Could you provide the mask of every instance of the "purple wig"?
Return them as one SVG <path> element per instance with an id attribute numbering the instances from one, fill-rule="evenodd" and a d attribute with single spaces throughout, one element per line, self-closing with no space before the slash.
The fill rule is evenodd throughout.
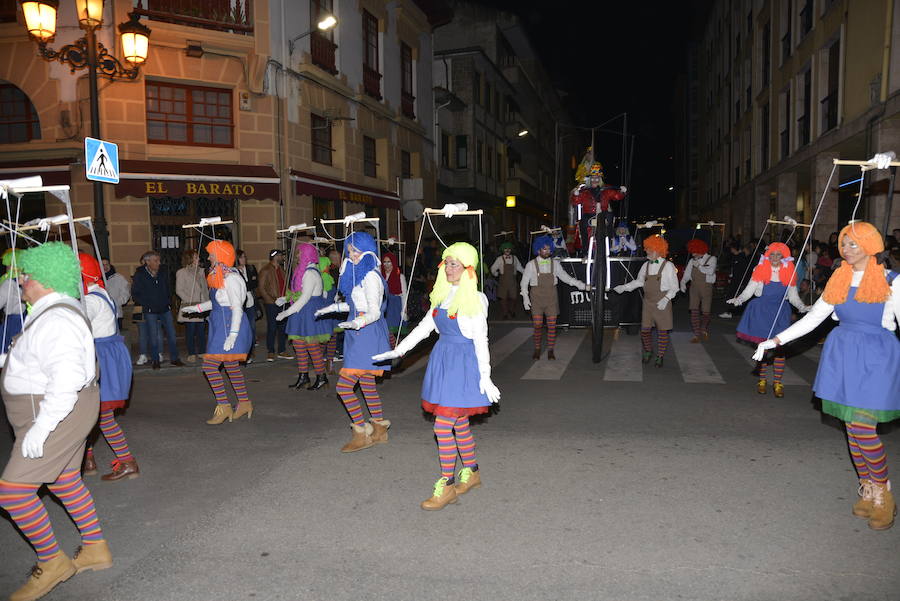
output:
<path id="1" fill-rule="evenodd" d="M 299 243 L 297 247 L 298 262 L 293 272 L 290 287 L 292 291 L 297 292 L 301 291 L 302 287 L 302 278 L 308 266 L 312 265 L 318 268 L 318 264 L 319 256 L 317 248 L 312 244 L 308 243 Z"/>

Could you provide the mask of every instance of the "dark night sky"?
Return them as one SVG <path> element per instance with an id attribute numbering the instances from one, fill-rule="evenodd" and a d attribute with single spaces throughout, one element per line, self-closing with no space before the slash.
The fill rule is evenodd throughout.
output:
<path id="1" fill-rule="evenodd" d="M 481 0 L 485 3 L 515 13 L 523 19 L 545 67 L 559 90 L 566 93 L 565 101 L 575 124 L 593 127 L 623 112 L 628 113 L 628 131 L 636 135 L 631 181 L 631 216 L 673 214 L 675 195 L 666 189 L 675 182 L 672 157 L 674 150 L 673 127 L 674 83 L 679 72 L 684 72 L 685 54 L 696 13 L 705 10 L 708 0 L 641 2 L 633 0 L 610 2 L 595 0 L 561 0 L 533 2 L 502 0 Z M 597 134 L 598 159 L 605 165 L 609 184 L 618 184 L 615 167 L 622 156 L 621 137 L 610 134 Z M 621 132 L 623 121 L 618 119 L 607 127 Z"/>

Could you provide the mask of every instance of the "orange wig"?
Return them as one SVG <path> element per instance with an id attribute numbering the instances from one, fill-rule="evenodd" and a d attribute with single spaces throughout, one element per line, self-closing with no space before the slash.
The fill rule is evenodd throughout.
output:
<path id="1" fill-rule="evenodd" d="M 665 258 L 668 253 L 668 243 L 662 236 L 655 234 L 643 240 L 642 244 L 645 250 L 657 252 L 661 258 Z"/>
<path id="2" fill-rule="evenodd" d="M 704 240 L 695 238 L 687 242 L 687 249 L 690 254 L 698 254 L 702 255 L 707 253 L 709 249 L 708 244 Z"/>
<path id="3" fill-rule="evenodd" d="M 791 252 L 788 246 L 783 243 L 778 242 L 768 245 L 758 264 L 754 269 L 751 278 L 752 280 L 761 282 L 767 285 L 771 280 L 772 270 L 772 266 L 769 260 L 770 255 L 774 252 L 779 252 L 782 256 L 781 267 L 779 270 L 779 279 L 782 284 L 786 286 L 796 285 L 795 276 L 795 269 Z"/>
<path id="4" fill-rule="evenodd" d="M 216 262 L 207 277 L 208 285 L 212 288 L 220 289 L 224 287 L 224 269 L 222 265 L 233 268 L 236 258 L 235 250 L 232 244 L 223 240 L 213 240 L 207 244 L 206 249 L 210 255 L 215 255 Z"/>
<path id="5" fill-rule="evenodd" d="M 97 284 L 101 287 L 105 288 L 102 271 L 99 263 L 94 257 L 79 251 L 79 259 L 84 293 L 87 294 L 88 290 L 88 285 L 93 284 Z"/>
<path id="6" fill-rule="evenodd" d="M 856 242 L 868 256 L 863 277 L 855 296 L 855 300 L 862 303 L 883 303 L 890 297 L 891 291 L 884 273 L 884 268 L 878 264 L 874 255 L 884 251 L 883 238 L 877 228 L 866 222 L 855 222 L 844 227 L 839 234 L 838 245 L 841 256 L 845 258 L 842 244 L 846 236 Z M 833 273 L 826 286 L 823 297 L 826 302 L 833 305 L 842 304 L 847 300 L 852 281 L 853 269 L 845 260 L 840 267 Z"/>

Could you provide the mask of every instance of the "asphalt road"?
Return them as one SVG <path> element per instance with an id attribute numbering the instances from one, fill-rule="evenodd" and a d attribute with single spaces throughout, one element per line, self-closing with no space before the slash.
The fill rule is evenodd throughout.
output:
<path id="1" fill-rule="evenodd" d="M 815 375 L 817 346 L 787 363 L 799 383 L 788 386 L 785 399 L 757 395 L 745 350 L 728 342 L 737 321 L 714 320 L 712 338 L 699 353 L 677 341 L 661 370 L 648 365 L 635 373 L 637 381 L 621 381 L 606 364 L 592 365 L 584 330 L 561 333 L 560 347 L 572 349 L 570 362 L 535 371 L 525 323 L 497 322 L 491 329 L 493 351 L 508 353 L 493 370 L 503 396 L 499 411 L 473 427 L 484 485 L 438 513 L 419 510 L 439 472 L 431 426 L 419 407 L 422 368 L 386 380 L 379 386 L 391 426 L 389 443 L 349 455 L 338 452 L 350 434 L 347 417 L 331 388 L 313 393 L 286 389 L 296 376 L 291 361 L 248 366 L 248 386 L 256 408 L 252 420 L 206 426 L 215 405 L 199 370 L 147 371 L 136 377 L 130 409 L 120 419 L 142 470 L 139 479 L 111 484 L 88 478 L 115 561 L 113 569 L 77 575 L 47 596 L 47 600 L 421 600 L 426 599 L 499 600 L 892 600 L 900 599 L 899 528 L 875 533 L 849 511 L 856 497 L 856 481 L 841 428 L 817 410 L 808 385 Z M 23 582 L 35 555 L 6 518 L 0 526 L 0 593 L 11 592 Z M 78 545 L 77 531 L 51 496 L 46 496 L 57 537 L 70 554 Z M 891 468 L 900 471 L 900 432 L 884 430 Z M 8 452 L 11 442 L 5 428 L 0 434 L 0 457 Z M 97 462 L 110 461 L 112 452 L 100 442 Z M 634 344 L 634 337 L 624 336 L 612 344 Z M 679 330 L 687 328 L 679 303 Z"/>

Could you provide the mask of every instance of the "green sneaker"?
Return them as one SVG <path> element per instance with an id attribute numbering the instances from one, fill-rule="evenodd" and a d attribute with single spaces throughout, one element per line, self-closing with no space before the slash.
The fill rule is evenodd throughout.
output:
<path id="1" fill-rule="evenodd" d="M 652 355 L 651 351 L 643 351 L 642 354 L 642 363 L 646 364 L 650 362 Z"/>

